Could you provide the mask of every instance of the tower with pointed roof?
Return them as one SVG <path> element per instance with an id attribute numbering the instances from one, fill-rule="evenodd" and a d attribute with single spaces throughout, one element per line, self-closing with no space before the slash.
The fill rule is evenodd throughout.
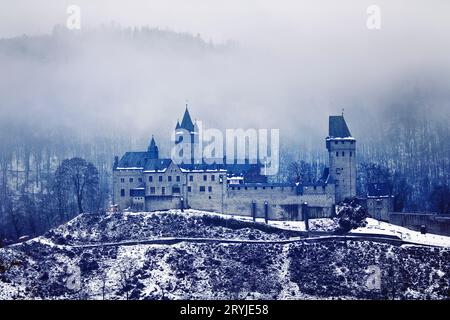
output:
<path id="1" fill-rule="evenodd" d="M 337 116 L 329 116 L 329 133 L 326 139 L 326 146 L 329 153 L 329 171 L 330 177 L 335 185 L 335 202 L 337 203 L 347 198 L 351 198 L 356 196 L 356 141 L 352 136 L 349 130 L 343 115 Z"/>
<path id="2" fill-rule="evenodd" d="M 185 159 L 190 159 L 190 163 L 195 163 L 195 158 L 196 150 L 198 147 L 199 139 L 198 134 L 199 136 L 198 128 L 197 124 L 193 122 L 189 113 L 188 106 L 186 102 L 186 107 L 181 123 L 178 120 L 175 129 L 175 144 L 182 144 L 182 152 L 188 152 L 183 156 L 187 158 Z M 190 157 L 187 155 L 190 154 Z"/>
<path id="3" fill-rule="evenodd" d="M 155 141 L 154 137 L 152 135 L 152 138 L 148 148 L 148 158 L 151 159 L 159 159 L 159 153 L 158 148 Z"/>

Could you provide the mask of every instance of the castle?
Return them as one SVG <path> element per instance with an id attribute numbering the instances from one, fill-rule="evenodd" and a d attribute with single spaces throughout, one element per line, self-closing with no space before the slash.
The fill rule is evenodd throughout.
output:
<path id="1" fill-rule="evenodd" d="M 228 214 L 244 215 L 281 220 L 303 220 L 307 214 L 310 218 L 331 217 L 334 213 L 334 205 L 348 197 L 356 197 L 356 141 L 351 135 L 343 116 L 329 116 L 329 133 L 326 139 L 326 145 L 329 155 L 329 168 L 325 168 L 321 179 L 316 183 L 309 185 L 286 183 L 267 183 L 267 177 L 261 174 L 261 164 L 241 163 L 208 164 L 202 161 L 178 164 L 171 159 L 159 158 L 159 151 L 154 138 L 152 138 L 147 151 L 139 152 L 126 152 L 121 159 L 115 157 L 113 169 L 113 202 L 122 209 L 143 210 L 148 211 L 189 208 Z M 177 122 L 175 129 L 175 144 L 183 144 L 183 150 L 191 151 L 190 157 L 194 159 L 193 150 L 198 138 L 198 126 L 192 121 L 187 106 L 181 123 Z M 189 132 L 188 136 L 182 136 L 181 131 Z"/>

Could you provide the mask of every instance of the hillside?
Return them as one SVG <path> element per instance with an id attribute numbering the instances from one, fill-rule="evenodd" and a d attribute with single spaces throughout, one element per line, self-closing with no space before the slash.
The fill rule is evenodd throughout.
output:
<path id="1" fill-rule="evenodd" d="M 368 241 L 338 241 L 334 240 L 314 242 L 272 243 L 298 236 L 294 231 L 230 218 L 224 219 L 217 215 L 195 212 L 159 212 L 155 213 L 120 213 L 103 216 L 82 215 L 40 237 L 24 243 L 0 249 L 0 299 L 219 299 L 318 299 L 393 299 L 449 299 L 449 271 L 450 252 L 448 247 L 398 246 Z M 217 242 L 209 243 L 183 242 L 172 244 L 131 244 L 126 242 L 175 237 L 273 241 L 269 243 L 229 243 Z M 381 273 L 381 288 L 373 290 L 366 287 L 370 266 L 379 266 Z"/>

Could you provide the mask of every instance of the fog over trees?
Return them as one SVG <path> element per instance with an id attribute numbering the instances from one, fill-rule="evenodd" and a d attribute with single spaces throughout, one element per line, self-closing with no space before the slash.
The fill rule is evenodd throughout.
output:
<path id="1" fill-rule="evenodd" d="M 422 65 L 391 77 L 368 80 L 365 75 L 374 76 L 363 65 L 360 73 L 348 63 L 338 64 L 335 71 L 327 67 L 337 63 L 333 58 L 323 69 L 306 66 L 320 64 L 320 59 L 310 61 L 292 60 L 292 54 L 284 58 L 234 42 L 217 43 L 206 41 L 200 36 L 158 29 L 109 26 L 74 32 L 56 26 L 51 34 L 36 36 L 21 36 L 0 40 L 0 206 L 0 237 L 17 238 L 24 235 L 38 235 L 52 227 L 75 216 L 80 211 L 76 204 L 70 202 L 62 212 L 58 206 L 57 169 L 65 159 L 80 157 L 92 163 L 98 169 L 99 191 L 95 212 L 106 210 L 110 200 L 113 157 L 129 150 L 145 150 L 153 133 L 164 156 L 169 156 L 170 135 L 178 118 L 183 115 L 185 99 L 189 100 L 191 115 L 204 122 L 206 127 L 225 128 L 279 128 L 281 136 L 280 173 L 270 179 L 274 181 L 292 181 L 292 169 L 305 181 L 317 181 L 327 163 L 325 140 L 329 115 L 344 113 L 351 132 L 357 141 L 359 195 L 365 194 L 367 182 L 389 181 L 397 198 L 397 209 L 407 211 L 449 211 L 444 200 L 450 184 L 450 97 L 448 68 Z"/>

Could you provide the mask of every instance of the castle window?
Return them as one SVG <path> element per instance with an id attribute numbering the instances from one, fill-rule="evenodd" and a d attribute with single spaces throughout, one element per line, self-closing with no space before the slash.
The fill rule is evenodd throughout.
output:
<path id="1" fill-rule="evenodd" d="M 176 176 L 176 181 L 179 182 L 180 182 L 180 176 Z"/>
<path id="2" fill-rule="evenodd" d="M 271 187 L 272 191 L 274 188 L 272 185 Z"/>
<path id="3" fill-rule="evenodd" d="M 352 152 L 350 150 L 349 156 L 352 157 Z"/>
<path id="4" fill-rule="evenodd" d="M 168 182 L 171 182 L 172 180 L 172 176 L 168 176 Z"/>
<path id="5" fill-rule="evenodd" d="M 122 198 L 123 197 L 125 196 L 125 189 L 121 189 L 121 194 L 120 192 Z"/>
<path id="6" fill-rule="evenodd" d="M 151 176 L 149 176 L 149 182 L 153 182 L 153 177 Z"/>
<path id="7" fill-rule="evenodd" d="M 129 196 L 132 197 L 132 189 L 130 189 L 129 192 Z"/>
<path id="8" fill-rule="evenodd" d="M 165 195 L 165 187 L 162 187 L 161 189 L 162 195 Z"/>
<path id="9" fill-rule="evenodd" d="M 255 185 L 254 189 L 257 190 L 257 187 Z"/>
<path id="10" fill-rule="evenodd" d="M 237 187 L 238 190 L 240 190 L 240 187 Z"/>
<path id="11" fill-rule="evenodd" d="M 235 190 L 235 187 L 232 187 L 232 190 Z"/>
<path id="12" fill-rule="evenodd" d="M 211 175 L 211 181 L 215 181 L 215 175 Z"/>
<path id="13" fill-rule="evenodd" d="M 249 188 L 246 187 L 243 189 L 247 190 Z"/>
<path id="14" fill-rule="evenodd" d="M 212 186 L 208 186 L 208 192 L 212 192 Z"/>
<path id="15" fill-rule="evenodd" d="M 172 193 L 180 193 L 180 188 L 178 187 L 172 187 Z"/>
<path id="16" fill-rule="evenodd" d="M 207 181 L 207 175 L 203 175 L 203 180 L 206 181 Z"/>
<path id="17" fill-rule="evenodd" d="M 263 190 L 267 189 L 265 188 L 267 187 L 263 187 Z"/>
<path id="18" fill-rule="evenodd" d="M 207 197 L 210 199 L 211 199 L 211 196 Z"/>
<path id="19" fill-rule="evenodd" d="M 338 143 L 338 141 L 335 141 L 335 145 L 339 144 Z"/>
<path id="20" fill-rule="evenodd" d="M 345 152 L 343 150 L 342 152 L 342 156 L 345 156 Z"/>
<path id="21" fill-rule="evenodd" d="M 188 192 L 192 192 L 192 187 L 190 186 L 187 187 Z"/>
<path id="22" fill-rule="evenodd" d="M 138 181 L 141 182 L 142 182 L 142 178 L 138 178 Z"/>
<path id="23" fill-rule="evenodd" d="M 191 181 L 193 181 L 193 176 L 191 174 L 189 177 L 189 181 L 193 182 Z"/>
<path id="24" fill-rule="evenodd" d="M 123 183 L 125 182 L 125 179 L 123 178 L 120 179 L 122 184 Z"/>
<path id="25" fill-rule="evenodd" d="M 163 177 L 161 176 L 157 177 L 160 179 L 158 179 L 160 183 L 161 182 L 163 181 Z"/>
<path id="26" fill-rule="evenodd" d="M 151 194 L 155 194 L 155 190 L 156 192 L 155 187 L 150 187 L 150 192 Z"/>
<path id="27" fill-rule="evenodd" d="M 336 152 L 336 157 L 340 156 L 339 155 L 339 152 Z"/>
<path id="28" fill-rule="evenodd" d="M 199 191 L 201 192 L 205 192 L 205 186 L 200 186 Z"/>
<path id="29" fill-rule="evenodd" d="M 133 183 L 134 179 L 133 181 L 133 178 L 129 178 L 129 182 L 132 183 Z"/>

